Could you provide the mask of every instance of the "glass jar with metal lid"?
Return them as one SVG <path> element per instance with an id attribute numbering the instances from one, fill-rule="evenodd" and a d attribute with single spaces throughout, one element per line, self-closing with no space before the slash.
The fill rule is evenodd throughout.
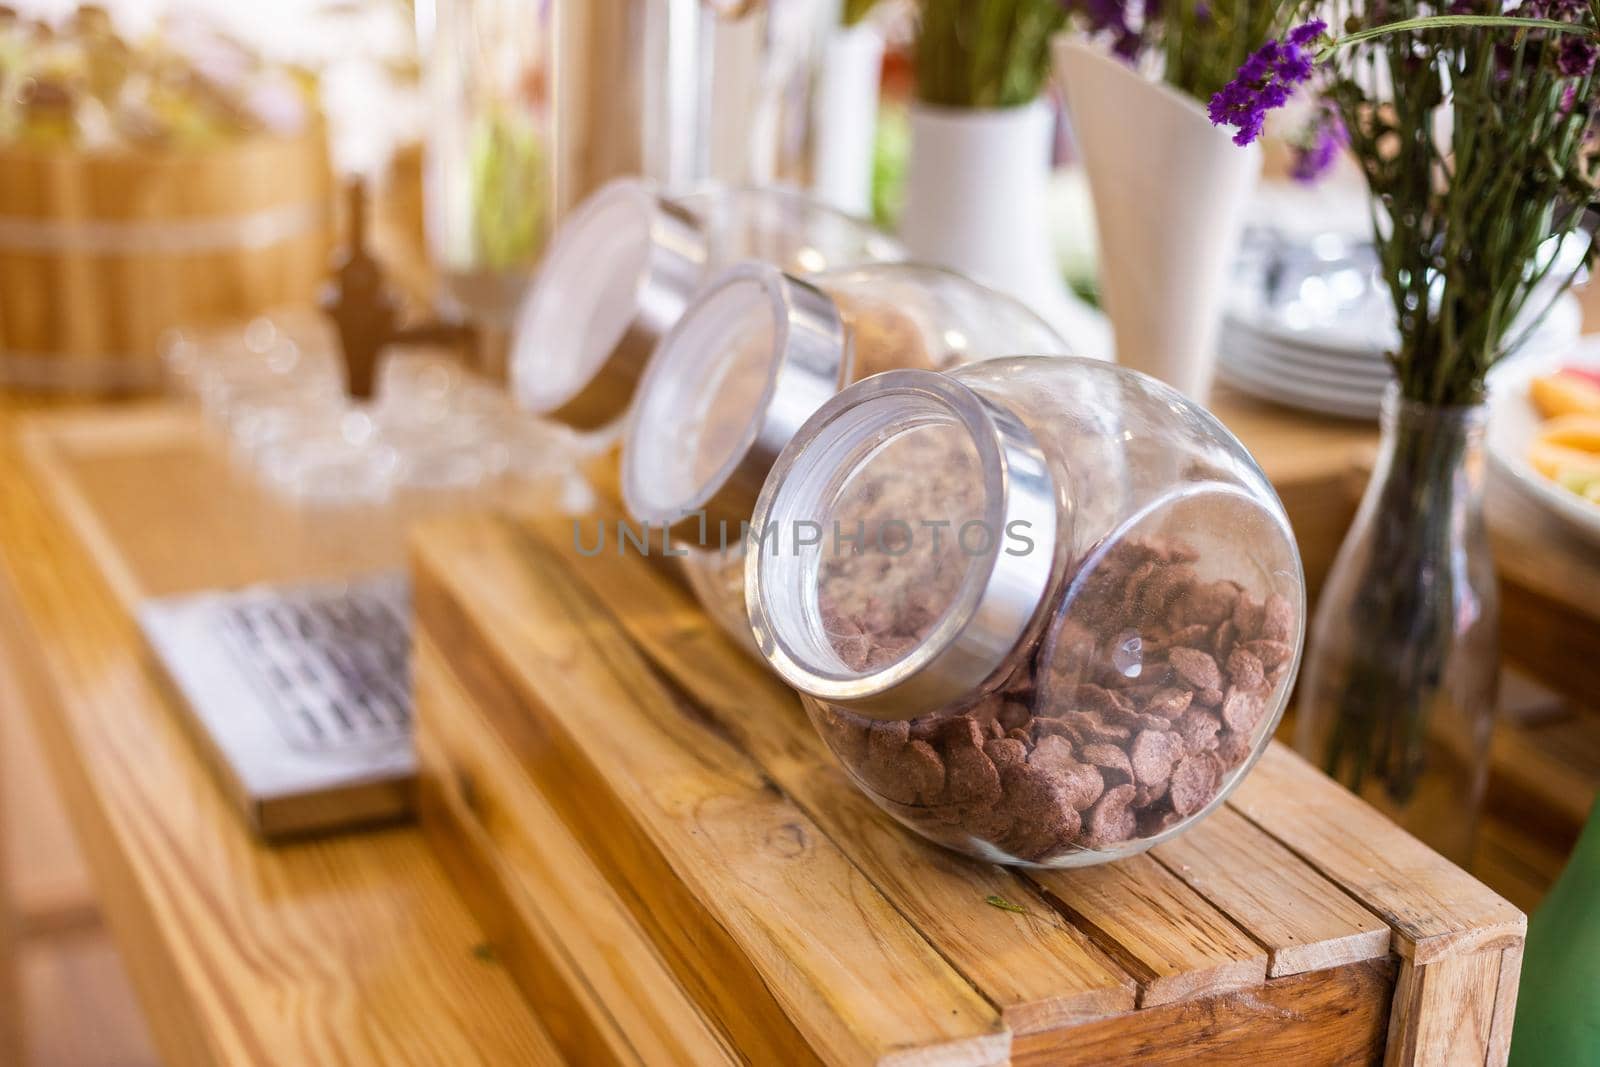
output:
<path id="1" fill-rule="evenodd" d="M 714 620 L 748 647 L 751 635 L 744 607 L 743 549 L 754 503 L 774 459 L 805 419 L 844 385 L 887 369 L 916 367 L 935 371 L 1014 352 L 1067 353 L 1068 345 L 1047 323 L 1019 302 L 944 269 L 904 263 L 873 264 L 825 272 L 805 281 L 767 264 L 744 263 L 727 270 L 712 282 L 662 343 L 640 384 L 637 406 L 622 449 L 622 492 L 629 513 L 638 521 L 668 527 L 673 542 L 689 551 L 682 561 L 691 586 Z"/>
<path id="2" fill-rule="evenodd" d="M 554 234 L 546 256 L 518 311 L 510 360 L 511 388 L 521 408 L 590 433 L 615 428 L 628 410 L 636 385 L 653 350 L 710 277 L 730 263 L 755 258 L 800 275 L 859 263 L 903 259 L 899 243 L 864 222 L 788 189 L 709 186 L 671 198 L 643 179 L 623 179 L 607 184 L 574 210 Z"/>
<path id="3" fill-rule="evenodd" d="M 1171 388 L 1123 367 L 1076 359 L 1007 358 L 950 371 L 896 370 L 854 385 L 822 405 L 778 457 L 753 512 L 763 543 L 746 558 L 748 610 L 757 645 L 771 667 L 801 693 L 815 726 L 860 787 L 901 822 L 934 841 L 987 861 L 1060 867 L 1106 862 L 1147 848 L 1205 816 L 1237 784 L 1270 738 L 1290 691 L 1304 640 L 1305 589 L 1298 550 L 1280 501 L 1250 454 L 1215 418 Z"/>

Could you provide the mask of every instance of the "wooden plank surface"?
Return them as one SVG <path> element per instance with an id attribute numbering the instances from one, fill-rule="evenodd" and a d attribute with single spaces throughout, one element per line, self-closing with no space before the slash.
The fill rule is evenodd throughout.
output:
<path id="1" fill-rule="evenodd" d="M 1386 1066 L 1465 1067 L 1493 1062 L 1494 1056 L 1509 1049 L 1492 1042 L 1504 949 L 1458 955 L 1420 967 L 1409 961 L 1404 962 L 1396 989 L 1391 1026 L 1385 1056 Z"/>
<path id="2" fill-rule="evenodd" d="M 1260 985 L 1266 977 L 1267 952 L 1248 938 L 1233 922 L 1148 855 L 1139 855 L 1111 864 L 1061 871 L 1030 871 L 1028 876 L 1140 982 L 1139 1007 L 1149 1007 L 1191 997 Z"/>
<path id="3" fill-rule="evenodd" d="M 254 841 L 204 769 L 148 665 L 125 604 L 99 574 L 117 562 L 93 560 L 78 544 L 83 538 L 36 489 L 6 425 L 0 451 L 0 635 L 23 670 L 24 700 L 82 838 L 107 913 L 164 1060 L 171 1064 L 364 1063 L 555 1064 L 560 1058 L 503 969 L 474 952 L 483 939 L 417 831 L 411 828 L 269 849 Z M 159 473 L 162 462 L 181 468 L 197 452 L 192 436 L 142 479 L 146 502 L 128 499 L 89 543 L 105 548 L 152 535 L 177 541 L 130 554 L 141 563 L 121 569 L 157 589 L 178 587 L 188 561 L 226 559 L 228 546 L 256 538 L 248 511 L 231 523 L 224 509 L 208 507 L 207 485 Z M 207 515 L 207 523 L 185 530 L 137 521 L 140 514 L 175 509 Z M 314 571 L 317 539 L 300 542 Z M 174 441 L 193 430 L 174 422 Z M 218 577 L 203 565 L 197 584 Z"/>
<path id="4" fill-rule="evenodd" d="M 1296 854 L 1391 925 L 1396 952 L 1417 964 L 1519 944 L 1525 933 L 1526 917 L 1508 902 L 1339 787 L 1281 744 L 1273 744 L 1226 803 L 1281 842 L 1288 843 Z M 1326 815 L 1335 808 L 1341 815 L 1336 821 Z"/>
<path id="5" fill-rule="evenodd" d="M 419 631 L 448 652 L 453 670 L 581 840 L 674 965 L 676 976 L 710 1010 L 744 1054 L 759 1062 L 894 1063 L 992 1063 L 1007 1058 L 1011 1038 L 996 1012 L 926 942 L 814 824 L 766 781 L 728 741 L 685 714 L 681 703 L 597 608 L 591 594 L 557 567 L 505 567 L 505 558 L 549 556 L 549 551 L 508 523 L 485 519 L 440 525 L 416 543 L 414 595 Z"/>
<path id="6" fill-rule="evenodd" d="M 665 675 L 714 720 L 822 828 L 989 1002 L 995 1005 L 1014 1032 L 1021 1033 L 1121 1012 L 1134 1006 L 1134 981 L 1033 891 L 1025 877 L 995 865 L 972 862 L 908 833 L 850 783 L 802 712 L 794 694 L 731 643 L 696 606 L 687 591 L 641 560 L 587 561 L 576 555 L 566 522 L 548 521 L 535 524 L 545 543 L 602 602 L 613 606 L 610 616 Z M 1020 906 L 1024 915 L 983 904 L 991 896 Z"/>
<path id="7" fill-rule="evenodd" d="M 1237 1065 L 1243 1062 L 1278 1063 L 1303 1067 L 1334 1067 L 1378 1062 L 1384 1051 L 1390 1011 L 1388 992 L 1394 986 L 1395 961 L 1383 958 L 1277 979 L 1256 988 L 1225 992 L 1147 1009 L 1139 1013 L 1140 1025 L 1132 1027 L 1127 1019 L 1107 1019 L 1071 1029 L 1019 1037 L 1014 1050 L 1014 1067 L 1061 1067 L 1067 1065 L 1137 1064 L 1141 1067 L 1192 1067 L 1196 1065 Z"/>
<path id="8" fill-rule="evenodd" d="M 573 1063 L 699 1064 L 735 1063 L 734 1052 L 673 976 L 654 945 L 556 812 L 521 771 L 513 755 L 482 719 L 431 642 L 423 637 L 415 647 L 413 673 L 418 709 L 418 748 L 425 801 L 422 820 L 442 857 L 470 848 L 456 879 L 467 897 L 503 886 L 510 900 L 478 900 L 474 909 L 496 942 L 514 948 L 507 961 L 558 1044 Z"/>
<path id="9" fill-rule="evenodd" d="M 19 947 L 18 962 L 22 989 L 24 1051 L 6 1062 L 17 1067 L 159 1067 L 161 1062 L 152 1044 L 142 1013 L 134 997 L 116 948 L 104 930 L 93 926 L 29 941 Z"/>
<path id="10" fill-rule="evenodd" d="M 1182 836 L 1153 849 L 1152 856 L 1231 918 L 1269 952 L 1269 976 L 1278 977 L 1387 955 L 1391 939 L 1387 923 L 1354 901 L 1305 864 L 1286 847 L 1225 805 Z"/>

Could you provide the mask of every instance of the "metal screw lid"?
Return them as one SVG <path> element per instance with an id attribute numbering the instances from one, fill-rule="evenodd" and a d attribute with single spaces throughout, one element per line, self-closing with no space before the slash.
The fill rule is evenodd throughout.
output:
<path id="1" fill-rule="evenodd" d="M 809 416 L 837 392 L 850 373 L 851 349 L 837 309 L 828 295 L 766 263 L 746 262 L 718 274 L 662 342 L 640 382 L 638 404 L 623 445 L 622 484 L 624 503 L 636 520 L 665 525 L 679 542 L 714 545 L 737 541 L 773 462 Z"/>
<path id="2" fill-rule="evenodd" d="M 578 207 L 557 230 L 541 267 L 519 306 L 513 332 L 510 370 L 514 395 L 524 408 L 586 431 L 606 426 L 625 415 L 653 349 L 688 306 L 703 279 L 708 258 L 707 241 L 699 217 L 662 196 L 651 183 L 633 178 L 609 182 Z"/>
<path id="3" fill-rule="evenodd" d="M 746 604 L 758 645 L 772 668 L 796 690 L 874 719 L 912 719 L 973 696 L 1007 661 L 1030 628 L 1051 587 L 1058 526 L 1056 490 L 1044 453 L 1019 418 L 946 375 L 924 370 L 888 371 L 853 385 L 822 405 L 783 451 L 773 467 L 755 507 L 745 573 Z M 970 454 L 975 516 L 991 533 L 982 549 L 971 553 L 942 611 L 905 653 L 887 664 L 852 668 L 840 655 L 820 601 L 828 544 L 803 547 L 799 531 L 821 525 L 854 478 L 874 463 L 894 465 L 893 443 L 919 432 L 938 432 Z"/>

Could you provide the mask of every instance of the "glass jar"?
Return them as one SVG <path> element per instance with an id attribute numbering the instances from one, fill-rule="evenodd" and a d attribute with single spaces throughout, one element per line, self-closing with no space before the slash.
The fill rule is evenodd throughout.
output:
<path id="1" fill-rule="evenodd" d="M 691 588 L 716 623 L 748 647 L 752 640 L 745 610 L 743 555 L 746 531 L 757 495 L 774 459 L 804 420 L 844 385 L 885 370 L 916 367 L 936 371 L 1015 352 L 1067 354 L 1069 347 L 1047 323 L 1018 301 L 941 268 L 901 263 L 880 263 L 825 272 L 807 282 L 767 264 L 745 263 L 729 269 L 712 282 L 662 343 L 640 383 L 638 406 L 623 447 L 622 498 L 634 520 L 667 528 L 674 542 L 688 550 L 682 561 Z"/>
<path id="2" fill-rule="evenodd" d="M 446 303 L 457 313 L 487 327 L 503 329 L 513 314 L 544 247 L 554 204 L 553 118 L 550 89 L 553 23 L 549 5 L 531 5 L 519 0 L 438 0 L 417 7 L 419 45 L 427 59 L 424 75 L 429 114 L 425 174 L 425 221 L 430 254 L 440 270 Z"/>
<path id="3" fill-rule="evenodd" d="M 713 186 L 670 199 L 649 182 L 626 178 L 608 184 L 580 205 L 556 232 L 544 262 L 520 308 L 513 339 L 510 372 L 514 393 L 521 407 L 584 431 L 600 432 L 618 427 L 652 351 L 707 281 L 722 267 L 744 259 L 762 260 L 795 273 L 813 273 L 833 267 L 903 258 L 898 243 L 865 223 L 786 189 Z"/>
<path id="4" fill-rule="evenodd" d="M 949 372 L 895 371 L 855 384 L 821 406 L 779 457 L 757 502 L 745 583 L 752 628 L 765 660 L 802 695 L 813 723 L 861 789 L 904 824 L 938 843 L 988 861 L 1049 867 L 1084 866 L 1141 852 L 1205 816 L 1237 783 L 1273 734 L 1298 667 L 1304 634 L 1304 583 L 1298 551 L 1281 503 L 1256 462 L 1214 417 L 1162 382 L 1095 360 L 1021 357 L 980 362 Z"/>

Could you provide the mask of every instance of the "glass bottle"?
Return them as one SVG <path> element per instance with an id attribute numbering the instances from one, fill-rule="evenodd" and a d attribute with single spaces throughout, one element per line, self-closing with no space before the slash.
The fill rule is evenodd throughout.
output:
<path id="1" fill-rule="evenodd" d="M 1438 407 L 1406 400 L 1392 387 L 1382 406 L 1380 454 L 1355 518 L 1319 598 L 1297 717 L 1296 747 L 1313 762 L 1456 863 L 1469 864 L 1486 781 L 1499 671 L 1498 592 L 1483 512 L 1485 407 Z"/>

